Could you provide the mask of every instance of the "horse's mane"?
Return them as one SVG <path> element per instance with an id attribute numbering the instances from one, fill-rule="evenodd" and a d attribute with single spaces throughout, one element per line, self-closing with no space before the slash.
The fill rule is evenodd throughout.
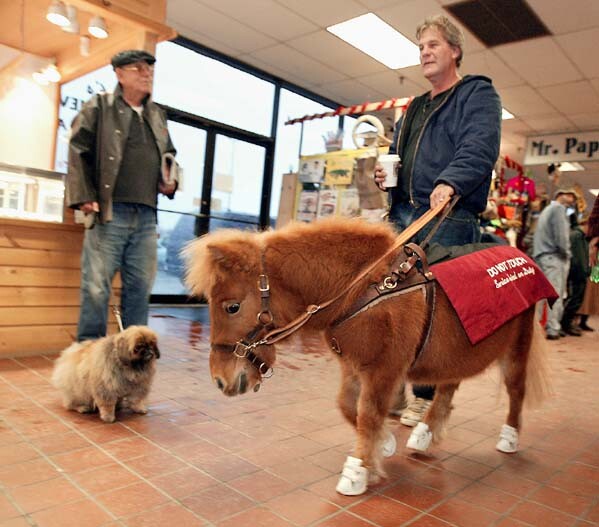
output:
<path id="1" fill-rule="evenodd" d="M 199 295 L 208 293 L 220 275 L 235 273 L 255 273 L 260 266 L 261 250 L 267 248 L 279 252 L 277 268 L 292 260 L 291 256 L 295 255 L 307 260 L 317 256 L 333 260 L 373 260 L 369 253 L 380 255 L 381 249 L 390 246 L 397 233 L 386 223 L 369 223 L 359 219 L 332 218 L 309 223 L 293 222 L 278 230 L 267 231 L 258 233 L 233 229 L 220 230 L 205 235 L 187 245 L 183 254 L 187 264 L 186 282 L 195 295 Z"/>

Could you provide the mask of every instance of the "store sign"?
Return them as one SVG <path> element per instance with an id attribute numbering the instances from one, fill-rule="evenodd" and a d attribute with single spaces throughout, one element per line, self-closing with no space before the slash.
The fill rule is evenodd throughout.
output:
<path id="1" fill-rule="evenodd" d="M 579 133 L 576 132 L 570 133 L 528 137 L 526 152 L 524 159 L 524 164 L 528 165 L 543 164 L 555 162 L 574 161 L 584 161 L 599 160 L 599 131 Z"/>

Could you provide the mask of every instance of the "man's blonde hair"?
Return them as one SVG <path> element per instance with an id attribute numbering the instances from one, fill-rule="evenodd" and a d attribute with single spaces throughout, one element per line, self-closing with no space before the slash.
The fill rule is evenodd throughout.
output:
<path id="1" fill-rule="evenodd" d="M 416 33 L 416 37 L 419 41 L 423 32 L 427 29 L 432 28 L 437 29 L 451 46 L 455 47 L 459 50 L 459 54 L 456 60 L 456 66 L 460 67 L 463 56 L 464 38 L 463 32 L 444 15 L 434 15 L 436 16 L 427 17 L 424 22 L 417 27 Z"/>

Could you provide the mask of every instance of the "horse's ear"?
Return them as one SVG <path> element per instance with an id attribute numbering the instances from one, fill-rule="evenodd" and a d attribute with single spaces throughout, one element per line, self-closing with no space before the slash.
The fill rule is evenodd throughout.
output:
<path id="1" fill-rule="evenodd" d="M 228 271 L 243 272 L 251 271 L 254 267 L 256 256 L 256 248 L 246 243 L 237 240 L 234 242 L 223 242 L 216 244 L 210 244 L 206 247 L 210 254 L 212 261 L 220 267 Z"/>
<path id="2" fill-rule="evenodd" d="M 239 235 L 235 236 L 235 232 L 223 231 L 217 234 L 208 234 L 189 243 L 181 253 L 186 263 L 186 272 L 185 283 L 195 296 L 204 295 L 209 292 L 216 277 L 216 271 L 220 269 L 230 272 L 248 272 L 255 269 L 259 252 L 253 244 Z"/>

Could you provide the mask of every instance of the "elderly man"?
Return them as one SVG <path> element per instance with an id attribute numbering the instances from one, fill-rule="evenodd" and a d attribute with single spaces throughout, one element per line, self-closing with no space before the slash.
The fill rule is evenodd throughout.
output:
<path id="1" fill-rule="evenodd" d="M 93 96 L 74 119 L 69 147 L 69 164 L 66 185 L 68 206 L 83 211 L 89 221 L 84 240 L 81 262 L 81 306 L 77 337 L 79 341 L 106 335 L 108 306 L 113 276 L 121 270 L 123 326 L 147 324 L 150 294 L 157 268 L 157 242 L 156 219 L 157 196 L 159 192 L 172 197 L 177 187 L 167 170 L 161 171 L 162 160 L 166 153 L 175 153 L 168 131 L 165 114 L 151 99 L 155 57 L 144 50 L 128 50 L 116 54 L 111 62 L 119 82 L 113 94 L 104 93 Z"/>

